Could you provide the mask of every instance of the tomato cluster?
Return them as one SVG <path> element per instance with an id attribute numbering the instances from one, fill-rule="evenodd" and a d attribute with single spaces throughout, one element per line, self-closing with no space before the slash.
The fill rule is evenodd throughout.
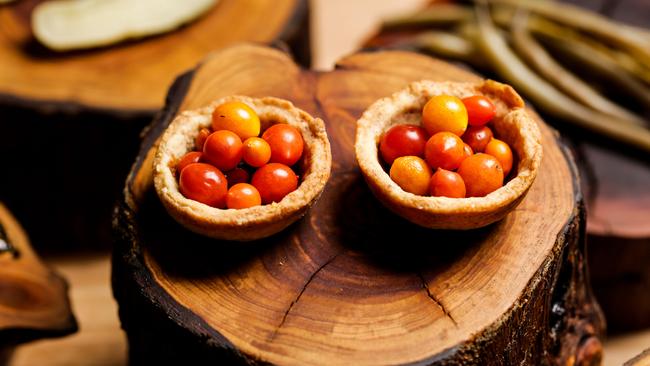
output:
<path id="1" fill-rule="evenodd" d="M 291 167 L 302 158 L 304 143 L 302 136 L 296 128 L 288 124 L 280 123 L 269 126 L 259 138 L 261 126 L 260 119 L 254 110 L 245 103 L 234 101 L 222 104 L 213 110 L 211 129 L 201 128 L 195 140 L 196 151 L 189 152 L 176 163 L 180 192 L 186 197 L 217 208 L 241 209 L 280 201 L 288 194 L 298 188 L 298 176 Z"/>
<path id="2" fill-rule="evenodd" d="M 443 196 L 453 198 L 476 197 L 484 196 L 501 187 L 513 164 L 513 156 L 510 147 L 504 142 L 496 138 L 487 124 L 493 119 L 496 113 L 496 108 L 487 97 L 476 95 L 462 99 L 448 95 L 439 95 L 431 98 L 425 105 L 422 111 L 422 126 L 408 125 L 396 125 L 387 130 L 380 140 L 379 149 L 382 160 L 390 166 L 389 175 L 404 191 L 419 195 Z"/>

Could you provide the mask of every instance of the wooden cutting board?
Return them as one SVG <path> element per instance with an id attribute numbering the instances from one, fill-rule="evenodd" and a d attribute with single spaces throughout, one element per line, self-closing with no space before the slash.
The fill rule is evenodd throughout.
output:
<path id="1" fill-rule="evenodd" d="M 300 69 L 284 52 L 260 46 L 238 45 L 209 56 L 194 70 L 178 78 L 169 92 L 166 108 L 152 124 L 144 140 L 115 217 L 114 230 L 117 238 L 113 259 L 113 284 L 122 323 L 129 339 L 130 359 L 135 364 L 167 363 L 260 364 L 304 365 L 437 364 L 592 364 L 600 363 L 603 320 L 588 287 L 584 258 L 584 212 L 574 164 L 554 132 L 538 119 L 543 134 L 544 156 L 539 176 L 521 205 L 501 222 L 480 230 L 461 232 L 426 230 L 397 218 L 374 199 L 358 171 L 353 149 L 355 121 L 372 102 L 421 79 L 469 81 L 479 77 L 444 62 L 409 52 L 361 52 L 340 60 L 332 72 L 317 72 Z M 211 240 L 188 232 L 166 214 L 151 186 L 151 160 L 157 138 L 178 111 L 204 106 L 211 100 L 229 94 L 283 97 L 326 121 L 333 154 L 332 176 L 320 200 L 302 220 L 269 239 L 244 244 Z"/>
<path id="2" fill-rule="evenodd" d="M 199 19 L 179 29 L 169 33 L 98 49 L 59 53 L 47 49 L 36 41 L 31 33 L 30 20 L 31 10 L 43 0 L 23 0 L 0 7 L 0 94 L 0 103 L 24 105 L 49 110 L 65 110 L 72 111 L 88 109 L 98 110 L 104 113 L 123 114 L 143 113 L 150 115 L 162 107 L 166 90 L 177 75 L 192 67 L 208 53 L 238 41 L 249 41 L 265 43 L 281 40 L 296 46 L 296 57 L 305 63 L 309 64 L 309 49 L 300 49 L 310 33 L 303 31 L 302 26 L 308 19 L 307 0 L 219 0 L 216 6 Z"/>

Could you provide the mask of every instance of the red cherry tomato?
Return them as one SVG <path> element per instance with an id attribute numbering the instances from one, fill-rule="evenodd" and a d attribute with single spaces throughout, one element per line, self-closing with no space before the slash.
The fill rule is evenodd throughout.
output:
<path id="1" fill-rule="evenodd" d="M 465 143 L 464 146 L 464 152 L 465 158 L 467 158 L 473 155 L 474 153 L 472 149 L 469 145 Z"/>
<path id="2" fill-rule="evenodd" d="M 206 128 L 202 128 L 197 136 L 195 140 L 195 149 L 202 152 L 204 144 L 210 134 L 210 130 Z"/>
<path id="3" fill-rule="evenodd" d="M 250 177 L 249 172 L 242 168 L 236 168 L 232 170 L 225 173 L 228 183 L 228 187 L 231 187 L 239 183 L 246 183 L 248 182 Z"/>
<path id="4" fill-rule="evenodd" d="M 450 132 L 439 132 L 432 136 L 427 142 L 425 146 L 425 158 L 428 164 L 434 169 L 441 168 L 449 170 L 455 170 L 466 157 L 463 141 L 456 135 Z"/>
<path id="5" fill-rule="evenodd" d="M 441 196 L 453 198 L 465 198 L 466 190 L 464 182 L 462 178 L 458 173 L 442 169 L 438 169 L 431 178 L 430 185 L 430 192 L 431 196 Z"/>
<path id="6" fill-rule="evenodd" d="M 192 163 L 198 163 L 202 157 L 202 153 L 197 151 L 193 151 L 195 152 L 190 152 L 185 155 L 179 160 L 177 164 L 176 171 L 177 175 L 180 175 L 181 171 L 188 165 Z"/>
<path id="7" fill-rule="evenodd" d="M 249 184 L 245 183 L 238 183 L 231 187 L 228 191 L 226 200 L 228 208 L 233 209 L 241 209 L 261 205 L 261 198 L 259 193 L 257 189 L 253 186 Z"/>
<path id="8" fill-rule="evenodd" d="M 492 120 L 496 113 L 496 108 L 492 102 L 487 97 L 479 95 L 468 97 L 462 100 L 467 110 L 468 116 L 468 123 L 472 126 L 480 126 L 484 125 Z"/>
<path id="9" fill-rule="evenodd" d="M 301 134 L 296 128 L 290 125 L 280 123 L 282 124 L 276 124 L 270 127 L 263 133 L 262 137 L 269 145 L 271 149 L 271 155 L 270 162 L 283 164 L 289 166 L 295 164 L 301 157 L 303 152 L 304 142 Z"/>
<path id="10" fill-rule="evenodd" d="M 482 153 L 478 153 L 464 160 L 460 166 L 458 172 L 465 183 L 467 197 L 479 197 L 484 196 L 502 187 L 504 177 L 503 170 L 497 159 L 490 155 Z"/>
<path id="11" fill-rule="evenodd" d="M 467 130 L 462 137 L 463 141 L 469 145 L 472 149 L 476 153 L 484 151 L 486 147 L 493 137 L 493 134 L 490 128 L 486 126 L 470 126 Z"/>
<path id="12" fill-rule="evenodd" d="M 213 207 L 222 208 L 226 206 L 227 182 L 225 177 L 220 170 L 211 165 L 203 163 L 193 163 L 188 165 L 182 170 L 179 181 L 180 191 L 185 197 L 205 204 Z"/>
<path id="13" fill-rule="evenodd" d="M 271 157 L 271 149 L 268 143 L 264 139 L 257 137 L 250 137 L 244 141 L 243 154 L 243 160 L 249 165 L 253 167 L 260 167 L 268 163 Z"/>
<path id="14" fill-rule="evenodd" d="M 225 130 L 221 130 L 213 133 L 209 136 L 205 142 L 203 150 L 203 157 L 205 161 L 213 165 L 223 171 L 228 171 L 233 169 L 238 165 L 242 158 L 243 150 L 243 145 L 241 140 L 238 135 L 230 131 Z"/>
<path id="15" fill-rule="evenodd" d="M 298 179 L 295 173 L 286 165 L 278 163 L 270 163 L 259 168 L 253 175 L 251 183 L 257 188 L 264 204 L 275 202 L 279 202 L 288 194 L 297 189 L 298 183 Z"/>
<path id="16" fill-rule="evenodd" d="M 379 146 L 380 152 L 383 159 L 387 164 L 392 165 L 395 159 L 405 156 L 413 156 L 424 157 L 424 150 L 427 139 L 426 131 L 421 127 L 413 125 L 397 125 L 392 127 L 387 131 L 383 135 Z"/>

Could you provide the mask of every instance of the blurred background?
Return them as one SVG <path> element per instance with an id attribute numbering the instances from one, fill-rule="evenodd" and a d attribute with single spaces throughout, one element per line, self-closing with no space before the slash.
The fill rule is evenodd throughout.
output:
<path id="1" fill-rule="evenodd" d="M 0 7 L 0 60 L 0 118 L 0 165 L 4 168 L 0 178 L 0 198 L 24 225 L 38 254 L 70 282 L 69 294 L 80 331 L 65 338 L 38 341 L 20 346 L 14 352 L 8 365 L 122 365 L 126 363 L 126 342 L 120 327 L 110 285 L 110 214 L 138 146 L 139 133 L 151 119 L 153 112 L 162 105 L 164 93 L 118 111 L 119 95 L 104 95 L 113 104 L 85 109 L 94 100 L 81 90 L 63 91 L 53 88 L 54 94 L 78 97 L 80 104 L 61 104 L 42 95 L 43 87 L 8 89 L 1 84 L 37 76 L 40 68 L 56 68 L 57 63 L 67 62 L 69 68 L 95 67 L 98 72 L 112 72 L 112 63 L 96 60 L 92 51 L 72 51 L 64 56 L 52 56 L 39 45 L 28 42 L 16 50 L 17 40 L 24 36 L 21 25 L 40 1 L 17 0 L 15 4 Z M 639 76 L 631 81 L 616 81 L 628 88 L 625 93 L 592 82 L 595 71 L 585 74 L 578 63 L 561 62 L 574 70 L 582 81 L 606 96 L 601 106 L 610 113 L 612 127 L 596 133 L 590 124 L 567 123 L 543 108 L 544 104 L 531 95 L 526 95 L 553 126 L 559 129 L 574 144 L 589 216 L 588 237 L 589 264 L 592 272 L 592 285 L 607 316 L 610 334 L 605 343 L 605 365 L 620 365 L 650 346 L 650 211 L 650 143 L 641 131 L 648 128 L 650 71 L 634 62 L 636 56 L 619 53 L 607 57 L 625 72 L 638 72 Z M 339 58 L 361 48 L 400 48 L 441 56 L 489 76 L 508 79 L 485 63 L 478 50 L 467 51 L 456 39 L 445 39 L 444 34 L 464 34 L 450 26 L 451 20 L 423 19 L 421 10 L 432 2 L 421 0 L 310 0 L 306 20 L 300 24 L 310 30 L 288 40 L 299 61 L 318 70 L 331 70 Z M 582 7 L 634 26 L 650 27 L 650 0 L 570 0 Z M 19 53 L 40 59 L 33 76 L 28 68 L 18 69 L 21 61 Z M 650 51 L 650 33 L 628 28 L 620 33 L 631 32 L 646 39 Z M 10 96 L 14 92 L 19 96 L 33 91 L 36 104 Z M 530 65 L 540 60 L 534 54 L 522 58 Z M 607 53 L 606 46 L 587 42 L 588 46 Z M 146 79 L 141 82 L 169 84 L 171 80 Z M 187 57 L 178 63 L 193 65 L 198 59 Z M 154 57 L 143 50 L 136 58 Z M 583 41 L 579 33 L 565 38 Z M 140 42 L 164 42 L 154 37 Z M 224 0 L 214 11 L 233 2 Z M 128 47 L 138 47 L 138 41 L 129 41 Z M 190 32 L 194 25 L 189 24 L 181 32 Z M 256 10 L 257 2 L 251 0 L 250 7 Z M 276 13 L 284 11 L 282 5 L 277 5 Z M 546 29 L 548 37 L 554 36 L 553 30 Z M 101 52 L 119 52 L 109 47 Z M 3 62 L 14 63 L 9 67 L 2 67 Z M 265 41 L 262 35 L 252 40 Z"/>

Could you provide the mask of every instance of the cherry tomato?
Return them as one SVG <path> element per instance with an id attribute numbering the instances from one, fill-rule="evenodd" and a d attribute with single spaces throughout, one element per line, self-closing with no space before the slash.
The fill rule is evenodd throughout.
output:
<path id="1" fill-rule="evenodd" d="M 462 101 L 466 108 L 468 115 L 468 121 L 470 126 L 480 126 L 484 125 L 492 120 L 496 113 L 496 109 L 492 102 L 487 97 L 479 95 L 464 98 Z"/>
<path id="2" fill-rule="evenodd" d="M 297 189 L 298 183 L 298 178 L 294 172 L 286 165 L 278 163 L 270 163 L 258 169 L 253 175 L 251 183 L 257 188 L 264 204 L 275 202 L 279 202 L 288 194 Z"/>
<path id="3" fill-rule="evenodd" d="M 187 165 L 188 165 L 192 163 L 198 163 L 202 157 L 202 153 L 197 151 L 193 151 L 195 152 L 190 152 L 183 156 L 178 162 L 176 167 L 176 171 L 179 176 L 181 172 Z"/>
<path id="4" fill-rule="evenodd" d="M 260 167 L 268 163 L 271 157 L 271 149 L 268 143 L 264 139 L 257 137 L 250 137 L 244 141 L 243 145 L 243 160 L 249 165 L 253 167 Z"/>
<path id="5" fill-rule="evenodd" d="M 441 196 L 453 198 L 465 198 L 466 190 L 464 182 L 462 178 L 458 173 L 439 168 L 431 178 L 430 185 L 430 192 L 431 196 Z"/>
<path id="6" fill-rule="evenodd" d="M 429 135 L 433 135 L 439 132 L 450 132 L 460 137 L 466 130 L 468 123 L 468 116 L 466 108 L 460 99 L 454 96 L 446 95 L 439 95 L 431 98 L 425 105 L 422 112 L 422 117 L 423 125 Z"/>
<path id="7" fill-rule="evenodd" d="M 282 124 L 276 124 L 270 127 L 263 133 L 262 138 L 270 145 L 271 151 L 271 155 L 270 162 L 279 163 L 290 166 L 296 163 L 302 157 L 304 142 L 301 133 L 294 127 L 290 125 L 281 123 Z"/>
<path id="8" fill-rule="evenodd" d="M 249 172 L 242 168 L 236 168 L 232 170 L 225 173 L 228 183 L 228 187 L 231 187 L 239 183 L 246 183 L 248 182 L 250 177 Z"/>
<path id="9" fill-rule="evenodd" d="M 214 207 L 221 208 L 225 207 L 226 202 L 227 186 L 226 178 L 220 170 L 211 165 L 203 163 L 193 163 L 186 166 L 181 172 L 179 181 L 180 191 L 185 197 Z"/>
<path id="10" fill-rule="evenodd" d="M 470 126 L 463 135 L 462 138 L 472 149 L 475 152 L 483 152 L 485 148 L 490 141 L 493 137 L 493 134 L 490 128 L 486 126 Z"/>
<path id="11" fill-rule="evenodd" d="M 472 149 L 469 145 L 465 143 L 463 149 L 464 147 L 464 158 L 466 158 L 472 156 L 474 153 Z"/>
<path id="12" fill-rule="evenodd" d="M 390 169 L 390 178 L 401 187 L 404 191 L 419 195 L 426 195 L 429 190 L 429 183 L 432 173 L 430 168 L 422 158 L 415 156 L 404 156 L 396 159 Z"/>
<path id="13" fill-rule="evenodd" d="M 396 158 L 404 156 L 415 156 L 424 157 L 424 150 L 427 139 L 426 131 L 422 127 L 411 125 L 397 125 L 390 128 L 382 137 L 379 147 L 382 158 L 388 165 L 392 164 Z"/>
<path id="14" fill-rule="evenodd" d="M 260 132 L 260 120 L 256 112 L 245 103 L 236 101 L 230 101 L 219 106 L 213 111 L 212 118 L 212 127 L 214 131 L 224 130 L 228 130 L 238 135 L 242 141 L 250 137 L 258 136 Z"/>
<path id="15" fill-rule="evenodd" d="M 228 190 L 226 199 L 227 207 L 231 209 L 241 209 L 261 205 L 261 199 L 260 194 L 256 188 L 250 184 L 246 183 L 238 183 L 233 186 Z"/>
<path id="16" fill-rule="evenodd" d="M 202 128 L 197 136 L 195 140 L 195 149 L 198 151 L 202 151 L 203 149 L 204 144 L 207 139 L 207 137 L 212 133 L 206 128 Z"/>
<path id="17" fill-rule="evenodd" d="M 504 176 L 507 176 L 511 170 L 513 165 L 513 154 L 510 148 L 506 143 L 501 140 L 496 139 L 492 139 L 485 149 L 485 153 L 490 155 L 496 158 L 499 162 L 503 168 Z"/>
<path id="18" fill-rule="evenodd" d="M 208 137 L 204 145 L 203 152 L 203 157 L 205 161 L 224 171 L 228 171 L 233 169 L 238 165 L 241 160 L 243 152 L 243 145 L 240 138 L 233 132 L 225 130 L 221 130 L 213 133 Z"/>
<path id="19" fill-rule="evenodd" d="M 494 191 L 503 185 L 503 170 L 497 159 L 490 155 L 482 153 L 478 153 L 464 160 L 459 167 L 458 172 L 465 183 L 467 197 L 477 197 L 484 196 Z"/>
<path id="20" fill-rule="evenodd" d="M 425 148 L 425 158 L 430 167 L 435 168 L 441 168 L 449 170 L 455 170 L 466 157 L 463 141 L 456 135 L 450 132 L 439 132 L 431 137 L 427 142 Z"/>

